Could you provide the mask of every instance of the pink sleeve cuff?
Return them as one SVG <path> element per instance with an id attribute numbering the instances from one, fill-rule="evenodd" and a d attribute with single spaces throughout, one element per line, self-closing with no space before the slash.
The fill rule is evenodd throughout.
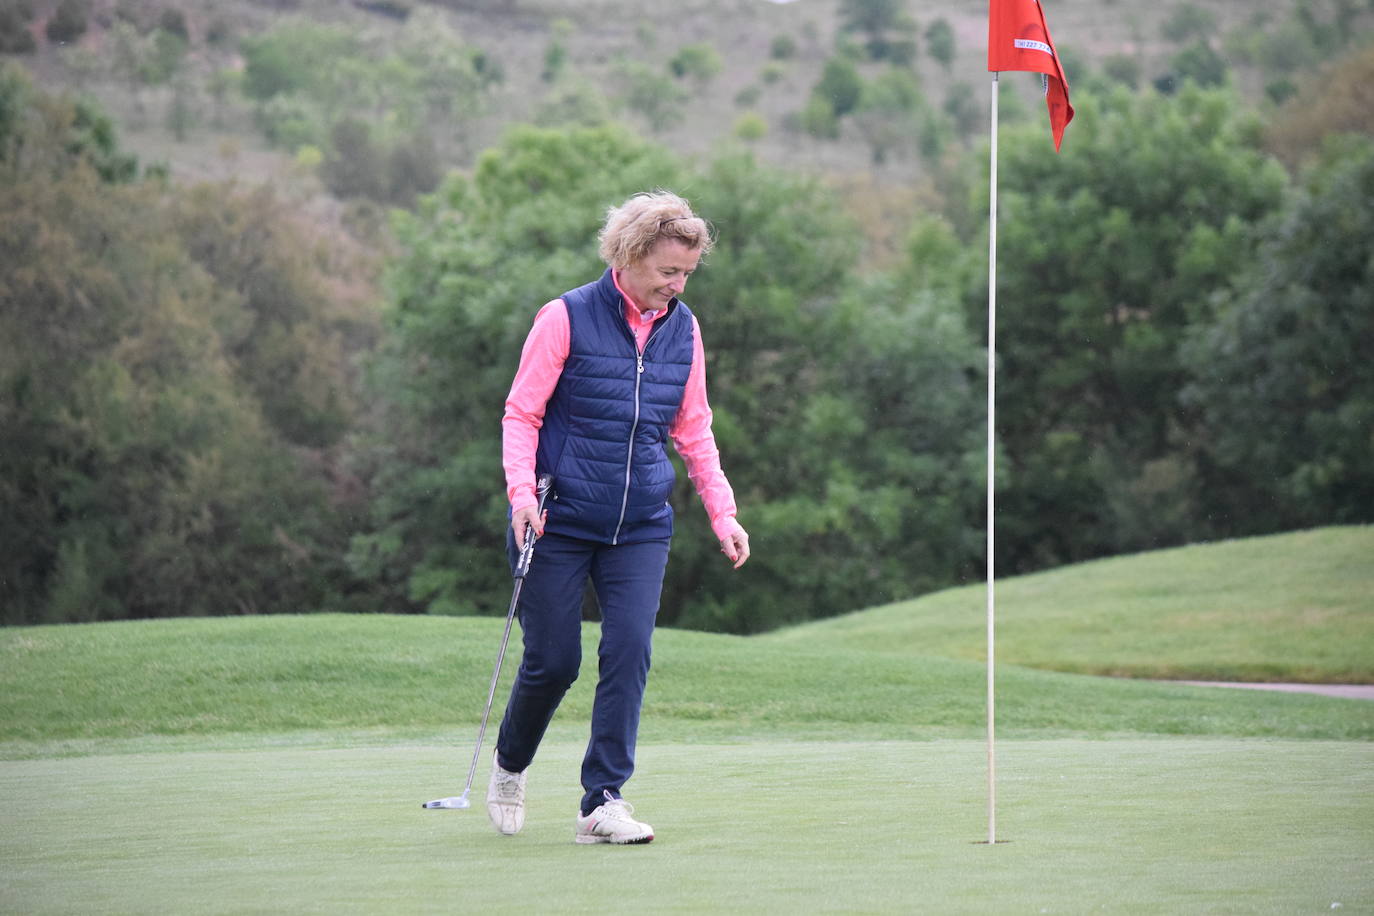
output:
<path id="1" fill-rule="evenodd" d="M 733 515 L 728 515 L 712 521 L 711 527 L 718 540 L 723 541 L 734 534 L 744 530 Z"/>

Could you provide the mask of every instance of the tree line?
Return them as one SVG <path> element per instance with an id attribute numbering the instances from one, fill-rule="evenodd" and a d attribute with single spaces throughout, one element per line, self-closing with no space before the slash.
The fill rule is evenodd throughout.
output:
<path id="1" fill-rule="evenodd" d="M 669 625 L 747 633 L 912 596 L 982 576 L 986 264 L 986 149 L 958 160 L 944 175 L 941 211 L 915 214 L 902 258 L 883 269 L 866 266 L 853 220 L 823 183 L 762 165 L 743 151 L 692 163 L 622 127 L 520 128 L 394 218 L 380 313 L 347 282 L 369 259 L 316 236 L 281 192 L 231 185 L 180 187 L 120 151 L 110 121 L 88 105 L 45 95 L 10 67 L 0 75 L 0 607 L 7 624 L 204 614 L 345 611 L 502 613 L 509 597 L 499 417 L 524 336 L 540 304 L 599 274 L 594 235 L 607 206 L 644 187 L 674 187 L 713 222 L 719 242 L 685 297 L 702 318 L 717 439 L 755 548 L 744 574 L 724 565 L 684 473 L 674 497 L 680 526 L 660 620 Z M 1079 114 L 1058 157 L 1037 122 L 1003 131 L 999 241 L 999 575 L 1183 542 L 1374 518 L 1374 145 L 1367 134 L 1338 135 L 1289 170 L 1262 150 L 1263 123 L 1227 90 L 1186 87 L 1169 95 L 1119 88 L 1074 94 Z"/>

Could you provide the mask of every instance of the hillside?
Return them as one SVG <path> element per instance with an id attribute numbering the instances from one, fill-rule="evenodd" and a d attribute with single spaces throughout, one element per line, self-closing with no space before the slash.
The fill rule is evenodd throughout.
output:
<path id="1" fill-rule="evenodd" d="M 904 232 L 912 211 L 939 205 L 941 164 L 988 132 L 985 7 L 908 0 L 907 15 L 881 36 L 904 50 L 876 60 L 864 49 L 872 36 L 845 26 L 838 0 L 697 0 L 632 3 L 627 0 L 387 0 L 92 0 L 89 29 L 66 44 L 49 41 L 42 26 L 57 8 L 57 0 L 35 0 L 37 52 L 15 56 L 47 86 L 91 93 L 116 116 L 129 147 L 186 180 L 231 177 L 315 188 L 309 156 L 302 167 L 294 141 L 267 141 L 255 102 L 243 96 L 244 42 L 291 24 L 340 28 L 362 37 L 367 56 L 380 56 L 400 42 L 407 28 L 461 43 L 478 56 L 486 78 L 479 89 L 454 84 L 450 91 L 464 106 L 460 117 L 429 123 L 445 167 L 465 168 L 513 123 L 582 123 L 623 119 L 672 148 L 705 156 L 730 146 L 750 146 L 766 162 L 824 177 L 843 190 L 878 245 L 885 233 Z M 1083 90 L 1120 81 L 1144 86 L 1193 65 L 1178 57 L 1186 48 L 1206 47 L 1206 66 L 1221 67 L 1248 100 L 1262 108 L 1293 91 L 1342 47 L 1357 45 L 1367 37 L 1374 14 L 1347 4 L 1286 2 L 1257 11 L 1249 4 L 1216 0 L 1144 6 L 1059 0 L 1047 12 L 1072 83 Z M 829 63 L 844 58 L 868 86 L 867 101 L 834 124 L 835 137 L 819 136 L 802 116 Z M 156 76 L 155 26 L 169 9 L 181 16 L 189 50 L 183 62 Z M 1014 73 L 1003 80 L 1002 119 L 1042 118 L 1036 76 Z M 901 110 L 886 108 L 875 88 L 895 72 L 907 95 Z M 946 26 L 943 42 L 930 35 L 937 22 Z M 135 23 L 143 39 L 120 29 Z"/>

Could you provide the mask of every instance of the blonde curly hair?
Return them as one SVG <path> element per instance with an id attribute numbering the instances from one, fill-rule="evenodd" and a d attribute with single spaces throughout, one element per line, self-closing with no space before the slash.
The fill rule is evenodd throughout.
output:
<path id="1" fill-rule="evenodd" d="M 708 222 L 693 213 L 689 203 L 681 197 L 669 191 L 659 189 L 654 191 L 635 194 L 620 206 L 609 208 L 605 222 L 599 234 L 600 256 L 607 265 L 617 270 L 623 270 L 647 257 L 659 240 L 667 238 L 676 239 L 705 257 L 714 245 Z"/>

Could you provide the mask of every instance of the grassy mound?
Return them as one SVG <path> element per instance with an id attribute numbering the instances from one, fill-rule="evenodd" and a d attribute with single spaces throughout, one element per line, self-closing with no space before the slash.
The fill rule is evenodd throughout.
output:
<path id="1" fill-rule="evenodd" d="M 1006 582 L 999 587 L 998 732 L 1012 738 L 1078 735 L 1202 735 L 1374 740 L 1374 703 L 1297 695 L 1276 696 L 1084 676 L 1080 672 L 1162 676 L 1374 681 L 1374 615 L 1368 595 L 1374 594 L 1374 528 L 1346 528 L 1169 551 L 1084 565 Z M 0 737 L 6 756 L 88 751 L 111 740 L 346 733 L 354 740 L 428 737 L 469 728 L 480 714 L 503 621 L 493 619 L 310 615 L 153 621 L 0 630 Z M 751 639 L 662 629 L 656 636 L 655 667 L 646 701 L 643 736 L 649 740 L 744 740 L 757 738 L 902 740 L 976 736 L 985 723 L 982 589 L 970 587 Z M 584 675 L 566 701 L 555 727 L 581 730 L 590 710 L 598 629 L 584 630 Z M 504 673 L 496 717 L 518 660 L 518 635 Z"/>
<path id="2" fill-rule="evenodd" d="M 1161 551 L 1076 565 L 997 583 L 997 661 L 1063 672 L 1148 678 L 1374 684 L 1374 526 L 1330 528 Z M 920 653 L 973 661 L 985 657 L 985 587 L 979 584 L 781 631 L 765 638 L 780 645 L 825 645 L 888 653 Z"/>

